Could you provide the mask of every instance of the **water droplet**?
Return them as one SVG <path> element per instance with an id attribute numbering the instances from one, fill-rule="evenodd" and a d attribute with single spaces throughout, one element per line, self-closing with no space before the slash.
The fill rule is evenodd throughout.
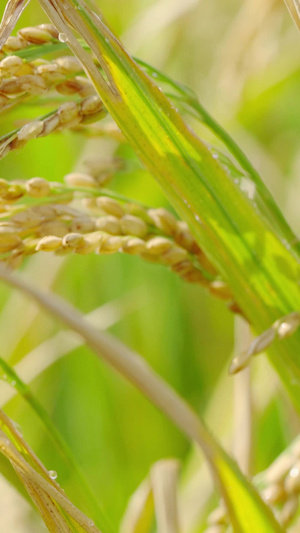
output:
<path id="1" fill-rule="evenodd" d="M 56 471 L 54 470 L 50 470 L 49 473 L 50 478 L 53 480 L 57 479 L 58 475 Z"/>
<path id="2" fill-rule="evenodd" d="M 191 206 L 185 198 L 183 198 L 183 201 L 190 210 L 191 208 Z"/>
<path id="3" fill-rule="evenodd" d="M 92 527 L 95 525 L 93 520 L 89 520 L 88 523 L 89 526 Z"/>
<path id="4" fill-rule="evenodd" d="M 59 33 L 59 36 L 58 37 L 60 42 L 64 43 L 68 41 L 68 37 L 66 33 Z"/>
<path id="5" fill-rule="evenodd" d="M 299 468 L 297 467 L 293 467 L 290 471 L 289 475 L 293 478 L 298 477 L 300 473 L 299 470 Z"/>
<path id="6" fill-rule="evenodd" d="M 213 158 L 217 160 L 218 158 L 218 154 L 216 153 L 214 153 L 212 154 Z"/>
<path id="7" fill-rule="evenodd" d="M 108 43 L 109 43 L 109 41 L 108 37 L 105 37 L 105 42 Z"/>
<path id="8" fill-rule="evenodd" d="M 152 72 L 152 77 L 157 78 L 158 76 L 158 74 L 156 72 Z"/>
<path id="9" fill-rule="evenodd" d="M 253 200 L 256 190 L 256 186 L 254 182 L 248 178 L 245 178 L 243 177 L 240 182 L 240 188 L 242 192 L 244 192 L 249 199 Z"/>
<path id="10" fill-rule="evenodd" d="M 13 387 L 16 386 L 16 381 L 15 380 L 11 380 L 10 383 Z"/>

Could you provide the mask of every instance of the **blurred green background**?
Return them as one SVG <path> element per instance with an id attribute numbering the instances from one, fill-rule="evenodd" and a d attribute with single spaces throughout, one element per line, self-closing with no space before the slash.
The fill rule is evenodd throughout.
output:
<path id="1" fill-rule="evenodd" d="M 260 172 L 295 231 L 299 233 L 300 163 L 298 152 L 300 133 L 300 39 L 287 14 L 282 0 L 131 0 L 94 0 L 130 52 L 194 89 L 206 107 L 241 145 Z M 142 263 L 138 258 L 122 256 L 74 256 L 63 259 L 40 255 L 28 261 L 24 268 L 29 279 L 43 287 L 51 288 L 85 313 L 112 302 L 106 309 L 115 323 L 109 330 L 136 350 L 204 416 L 216 435 L 222 440 L 232 423 L 234 379 L 226 376 L 234 341 L 234 318 L 223 303 L 216 300 L 199 287 L 186 284 L 163 267 Z M 86 347 L 79 347 L 52 364 L 31 382 L 31 388 L 48 412 L 71 448 L 95 495 L 102 503 L 116 531 L 129 497 L 147 474 L 151 465 L 160 458 L 173 456 L 181 459 L 185 470 L 184 483 L 188 483 L 195 470 L 190 445 L 170 423 L 131 386 L 104 365 Z M 80 136 L 67 132 L 31 142 L 22 151 L 13 153 L 0 162 L 0 177 L 7 179 L 26 179 L 36 176 L 58 181 L 68 172 L 107 157 L 114 147 L 101 139 L 89 141 Z M 254 430 L 254 473 L 264 469 L 299 429 L 299 424 L 268 364 L 258 362 L 254 366 L 254 379 L 258 382 L 264 372 L 264 385 L 272 391 L 265 394 L 262 386 L 254 386 L 254 406 L 257 412 Z M 1 286 L 1 313 L 0 328 L 2 356 L 12 364 L 18 363 L 29 353 L 60 330 L 62 326 L 38 310 L 31 302 Z M 74 502 L 84 510 L 75 482 L 39 420 L 23 400 L 17 396 L 5 406 L 5 411 L 19 423 L 27 440 L 47 467 L 58 472 L 58 480 Z M 124 194 L 154 206 L 168 205 L 153 178 L 136 163 L 130 150 L 123 149 L 122 153 L 128 164 L 113 180 L 112 186 Z M 1 118 L 1 135 L 11 130 L 19 121 L 44 113 L 38 107 L 25 106 Z M 47 20 L 36 0 L 32 0 L 17 27 L 39 24 Z M 42 529 L 38 520 L 26 511 L 16 533 Z M 196 124 L 192 124 L 206 141 L 219 146 L 207 131 Z M 4 403 L 8 386 L 0 383 L 0 402 Z M 216 409 L 208 408 L 217 394 Z"/>

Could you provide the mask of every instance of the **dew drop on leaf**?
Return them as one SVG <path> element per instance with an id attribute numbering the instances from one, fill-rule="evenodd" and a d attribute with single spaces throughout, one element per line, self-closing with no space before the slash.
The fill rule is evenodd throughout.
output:
<path id="1" fill-rule="evenodd" d="M 68 37 L 66 33 L 59 33 L 59 36 L 58 37 L 60 42 L 64 43 L 68 41 Z"/>
<path id="2" fill-rule="evenodd" d="M 53 480 L 57 479 L 58 475 L 56 471 L 54 470 L 50 470 L 49 473 L 50 478 Z"/>

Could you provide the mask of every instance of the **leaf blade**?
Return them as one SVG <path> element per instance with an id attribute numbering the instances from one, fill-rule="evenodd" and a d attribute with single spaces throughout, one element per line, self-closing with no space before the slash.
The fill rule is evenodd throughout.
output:
<path id="1" fill-rule="evenodd" d="M 272 224 L 267 222 L 258 210 L 255 202 L 251 202 L 236 185 L 221 164 L 183 121 L 176 109 L 128 54 L 99 18 L 79 0 L 51 0 L 39 0 L 42 6 L 61 32 L 67 32 L 69 46 L 81 61 L 108 110 L 116 121 L 142 161 L 157 179 L 176 210 L 189 224 L 200 246 L 231 288 L 236 301 L 259 333 L 268 328 L 278 318 L 300 308 L 299 273 L 299 263 L 294 253 L 273 231 Z M 300 411 L 300 369 L 298 357 L 300 342 L 300 331 L 270 351 L 271 360 L 285 383 L 296 406 Z M 66 24 L 71 24 L 83 37 L 98 59 L 104 74 L 99 71 L 89 55 L 80 45 Z"/>

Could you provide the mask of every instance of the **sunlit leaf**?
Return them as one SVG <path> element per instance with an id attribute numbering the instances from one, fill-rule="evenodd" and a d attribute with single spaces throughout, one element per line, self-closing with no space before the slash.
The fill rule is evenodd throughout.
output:
<path id="1" fill-rule="evenodd" d="M 78 0 L 64 0 L 64 2 L 40 0 L 41 4 L 60 32 L 65 34 L 69 46 L 78 57 L 91 78 L 105 105 L 124 133 L 140 158 L 160 183 L 174 207 L 189 224 L 200 245 L 231 288 L 235 299 L 246 316 L 259 333 L 268 328 L 276 319 L 300 308 L 299 276 L 300 268 L 296 254 L 284 240 L 274 232 L 271 220 L 267 221 L 259 210 L 254 198 L 250 198 L 239 188 L 218 159 L 184 122 L 172 104 L 130 57 L 119 42 L 98 17 Z M 291 338 L 276 346 L 269 352 L 296 405 L 300 410 L 300 371 L 298 354 L 300 342 L 300 331 Z M 99 71 L 88 52 L 81 47 L 66 22 L 71 23 L 85 40 L 98 59 L 103 72 Z"/>

